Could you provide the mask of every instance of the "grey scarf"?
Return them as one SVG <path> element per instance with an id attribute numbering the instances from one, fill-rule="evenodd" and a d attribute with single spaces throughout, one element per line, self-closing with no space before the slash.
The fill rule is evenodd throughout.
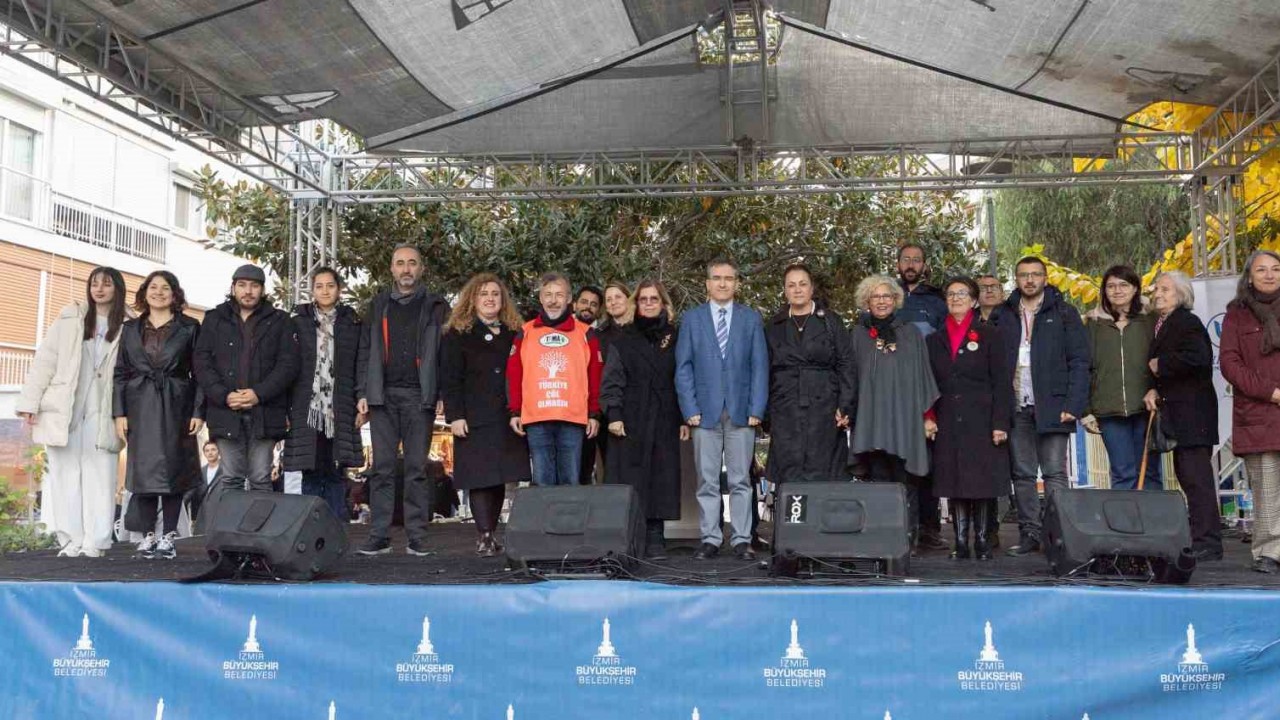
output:
<path id="1" fill-rule="evenodd" d="M 336 307 L 327 312 L 314 308 L 316 327 L 316 360 L 312 386 L 312 393 L 308 413 L 308 425 L 332 440 L 335 430 L 333 406 L 334 380 L 333 376 L 334 356 L 334 331 L 337 311 Z"/>
<path id="2" fill-rule="evenodd" d="M 1246 306 L 1255 315 L 1262 325 L 1261 351 L 1263 355 L 1268 355 L 1280 348 L 1280 299 L 1280 293 L 1264 294 L 1250 288 L 1243 301 Z"/>

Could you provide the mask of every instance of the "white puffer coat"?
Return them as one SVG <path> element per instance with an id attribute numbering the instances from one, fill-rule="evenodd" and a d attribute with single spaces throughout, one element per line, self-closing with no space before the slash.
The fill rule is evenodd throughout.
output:
<path id="1" fill-rule="evenodd" d="M 74 303 L 65 307 L 48 331 L 35 356 L 15 408 L 16 412 L 33 414 L 37 417 L 32 436 L 33 442 L 60 448 L 67 445 L 82 357 L 84 317 L 88 311 L 87 303 Z M 98 405 L 96 448 L 117 454 L 124 445 L 116 433 L 111 415 L 112 405 L 113 376 L 119 340 L 118 333 L 97 370 L 101 394 Z"/>

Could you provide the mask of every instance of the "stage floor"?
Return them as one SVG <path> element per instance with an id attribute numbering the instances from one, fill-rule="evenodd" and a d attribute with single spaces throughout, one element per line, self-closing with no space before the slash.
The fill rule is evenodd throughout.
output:
<path id="1" fill-rule="evenodd" d="M 422 558 L 404 553 L 404 539 L 397 527 L 393 536 L 393 553 L 374 557 L 357 556 L 353 551 L 367 535 L 367 525 L 348 525 L 351 552 L 318 582 L 376 584 L 479 584 L 536 582 L 535 578 L 507 568 L 504 558 L 476 557 L 474 526 L 469 522 L 447 521 L 432 523 L 429 539 L 435 553 Z M 131 545 L 119 544 L 102 558 L 59 558 L 54 550 L 0 555 L 0 581 L 138 582 L 179 580 L 199 575 L 210 566 L 203 548 L 203 537 L 181 539 L 175 561 L 134 559 Z M 1004 556 L 1002 549 L 1017 542 L 1016 526 L 1007 523 L 1001 527 L 1002 547 L 992 561 L 958 561 L 947 558 L 947 551 L 927 551 L 912 559 L 910 579 L 871 580 L 877 584 L 1074 585 L 1091 581 L 1053 579 L 1042 554 L 1016 558 Z M 795 580 L 770 578 L 764 561 L 768 552 L 759 553 L 761 561 L 746 564 L 725 553 L 709 561 L 693 560 L 694 542 L 669 542 L 670 559 L 659 563 L 642 563 L 632 571 L 634 579 L 682 585 L 867 584 L 866 578 Z M 1251 572 L 1249 546 L 1236 536 L 1224 539 L 1225 560 L 1199 565 L 1189 587 L 1280 588 L 1280 576 Z M 766 538 L 771 534 L 767 524 L 760 529 Z M 1135 586 L 1108 580 L 1105 585 Z"/>

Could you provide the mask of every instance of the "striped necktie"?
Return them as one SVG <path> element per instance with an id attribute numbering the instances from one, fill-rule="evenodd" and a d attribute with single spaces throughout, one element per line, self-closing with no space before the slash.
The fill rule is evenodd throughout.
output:
<path id="1" fill-rule="evenodd" d="M 716 324 L 716 335 L 722 358 L 725 357 L 728 339 L 727 314 L 727 308 L 718 308 L 718 318 Z"/>

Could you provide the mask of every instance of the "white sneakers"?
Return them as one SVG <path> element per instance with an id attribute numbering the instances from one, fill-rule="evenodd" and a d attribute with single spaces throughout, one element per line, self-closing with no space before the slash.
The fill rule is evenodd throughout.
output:
<path id="1" fill-rule="evenodd" d="M 153 557 L 165 559 L 174 559 L 176 556 L 176 549 L 174 544 L 178 536 L 176 532 L 170 532 L 163 535 L 156 544 Z"/>
<path id="2" fill-rule="evenodd" d="M 153 532 L 148 532 L 140 543 L 136 547 L 136 555 L 149 559 L 154 558 L 158 543 L 158 539 Z"/>

